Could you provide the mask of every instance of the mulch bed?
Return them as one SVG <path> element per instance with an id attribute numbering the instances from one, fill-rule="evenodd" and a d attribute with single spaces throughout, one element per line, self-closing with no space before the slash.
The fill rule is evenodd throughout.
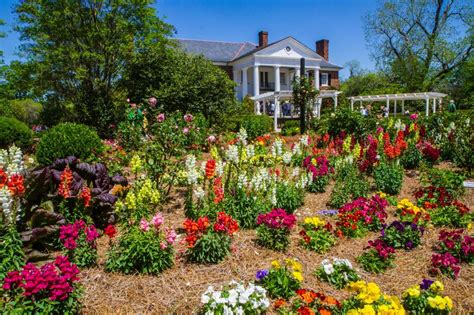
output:
<path id="1" fill-rule="evenodd" d="M 101 267 L 81 271 L 81 280 L 85 290 L 83 297 L 84 313 L 89 314 L 195 314 L 199 312 L 201 294 L 211 285 L 218 287 L 232 280 L 253 281 L 256 270 L 270 267 L 271 260 L 294 257 L 303 263 L 304 287 L 320 291 L 340 299 L 348 298 L 348 293 L 343 290 L 337 290 L 313 276 L 313 272 L 324 258 L 337 257 L 350 259 L 358 270 L 363 279 L 376 282 L 384 292 L 400 296 L 403 290 L 429 277 L 427 272 L 430 265 L 432 252 L 431 248 L 436 241 L 439 229 L 433 228 L 426 230 L 421 247 L 409 252 L 397 250 L 395 262 L 396 267 L 380 275 L 373 275 L 365 272 L 355 263 L 355 259 L 362 251 L 368 240 L 376 238 L 379 233 L 372 233 L 365 238 L 355 239 L 342 239 L 327 253 L 323 255 L 306 250 L 299 246 L 298 227 L 292 233 L 291 245 L 286 253 L 279 253 L 261 248 L 255 244 L 255 230 L 243 230 L 238 232 L 233 242 L 233 254 L 218 265 L 200 265 L 187 263 L 182 256 L 184 245 L 177 245 L 178 251 L 175 266 L 158 276 L 127 275 L 105 273 Z M 445 294 L 450 296 L 454 301 L 456 314 L 466 314 L 474 312 L 474 300 L 472 296 L 474 289 L 474 267 L 463 264 L 459 279 L 454 281 L 448 278 L 441 279 L 445 286 Z M 299 217 L 314 215 L 318 210 L 326 209 L 333 183 L 324 194 L 306 194 L 305 203 L 296 213 Z M 172 202 L 164 208 L 165 224 L 179 229 L 184 218 L 182 194 L 176 193 L 176 198 L 172 198 Z M 414 201 L 411 193 L 419 185 L 418 178 L 405 176 L 403 188 L 399 199 L 406 197 Z M 98 246 L 101 266 L 103 265 L 108 244 L 107 237 L 101 237 Z M 472 209 L 474 205 L 474 190 L 467 191 L 463 201 Z M 391 206 L 389 223 L 396 208 Z"/>

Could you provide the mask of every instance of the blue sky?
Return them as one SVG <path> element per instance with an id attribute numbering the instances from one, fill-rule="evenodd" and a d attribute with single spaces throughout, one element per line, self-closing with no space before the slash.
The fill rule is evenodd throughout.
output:
<path id="1" fill-rule="evenodd" d="M 241 41 L 258 42 L 257 33 L 261 30 L 269 31 L 269 43 L 291 35 L 314 50 L 316 40 L 324 38 L 330 40 L 329 55 L 330 61 L 343 66 L 347 61 L 355 59 L 359 61 L 363 68 L 370 69 L 374 68 L 367 49 L 363 29 L 363 17 L 368 11 L 373 10 L 376 4 L 375 0 L 252 0 L 248 1 L 240 0 L 158 0 L 156 6 L 159 17 L 164 17 L 165 21 L 175 26 L 178 38 L 201 39 L 239 42 Z M 18 35 L 11 30 L 15 17 L 11 12 L 13 6 L 18 0 L 0 0 L 0 18 L 6 21 L 7 25 L 2 28 L 7 32 L 8 37 L 0 40 L 0 50 L 4 50 L 4 58 L 6 62 L 16 59 L 16 48 L 19 43 Z M 342 76 L 347 77 L 347 72 L 343 70 Z"/>

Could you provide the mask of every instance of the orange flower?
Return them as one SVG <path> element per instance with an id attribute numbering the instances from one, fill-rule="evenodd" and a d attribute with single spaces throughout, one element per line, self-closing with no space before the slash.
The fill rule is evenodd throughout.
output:
<path id="1" fill-rule="evenodd" d="M 216 167 L 216 161 L 212 159 L 206 162 L 205 168 L 206 178 L 211 179 L 214 175 Z"/>
<path id="2" fill-rule="evenodd" d="M 58 195 L 63 196 L 63 198 L 71 198 L 70 191 L 72 184 L 73 176 L 72 172 L 69 167 L 70 166 L 66 166 L 66 167 L 62 173 L 60 179 L 60 183 L 58 189 Z"/>
<path id="3" fill-rule="evenodd" d="M 81 189 L 80 195 L 79 197 L 84 200 L 84 205 L 85 207 L 89 207 L 91 198 L 91 191 L 88 186 L 83 186 L 82 191 Z"/>
<path id="4" fill-rule="evenodd" d="M 323 308 L 322 308 L 318 309 L 318 310 L 320 314 L 321 315 L 330 315 L 332 314 L 331 311 L 327 310 Z"/>
<path id="5" fill-rule="evenodd" d="M 274 302 L 274 306 L 275 308 L 279 308 L 285 305 L 286 303 L 284 299 L 279 299 Z"/>
<path id="6" fill-rule="evenodd" d="M 327 296 L 324 302 L 330 305 L 338 305 L 339 303 L 339 301 L 332 297 L 328 296 Z"/>
<path id="7" fill-rule="evenodd" d="M 10 191 L 13 196 L 20 196 L 25 193 L 24 181 L 23 176 L 22 176 L 18 174 L 13 174 L 9 179 L 7 184 Z"/>

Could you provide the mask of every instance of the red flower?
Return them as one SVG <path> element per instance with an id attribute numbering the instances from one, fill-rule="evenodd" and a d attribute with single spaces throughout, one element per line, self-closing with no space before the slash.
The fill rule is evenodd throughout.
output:
<path id="1" fill-rule="evenodd" d="M 211 179 L 214 175 L 216 167 L 216 161 L 212 159 L 206 162 L 205 169 L 206 178 Z"/>
<path id="2" fill-rule="evenodd" d="M 115 237 L 117 233 L 116 229 L 114 225 L 108 225 L 104 230 L 104 234 L 108 236 L 111 239 Z"/>
<path id="3" fill-rule="evenodd" d="M 3 169 L 0 169 L 0 188 L 1 188 L 6 184 L 8 179 L 8 175 L 5 173 Z"/>
<path id="4" fill-rule="evenodd" d="M 223 178 L 219 177 L 214 180 L 214 195 L 215 195 L 214 199 L 214 203 L 217 204 L 223 200 L 224 196 L 224 190 L 222 184 L 222 179 Z"/>
<path id="5" fill-rule="evenodd" d="M 60 183 L 58 189 L 58 195 L 62 196 L 64 198 L 70 198 L 71 196 L 71 189 L 73 177 L 72 171 L 70 170 L 69 166 L 66 166 L 66 167 L 62 173 L 60 179 Z"/>
<path id="6" fill-rule="evenodd" d="M 8 187 L 10 191 L 13 196 L 20 196 L 25 193 L 24 181 L 23 176 L 18 174 L 14 174 L 9 178 L 8 183 Z"/>
<path id="7" fill-rule="evenodd" d="M 217 216 L 217 220 L 215 224 L 214 225 L 214 231 L 219 232 L 224 232 L 230 236 L 231 236 L 238 231 L 238 224 L 236 220 L 235 220 L 229 215 L 223 212 L 219 212 Z"/>
<path id="8" fill-rule="evenodd" d="M 89 207 L 91 198 L 91 191 L 87 186 L 83 186 L 83 187 L 80 193 L 79 198 L 80 198 L 84 201 L 84 205 L 85 207 Z"/>

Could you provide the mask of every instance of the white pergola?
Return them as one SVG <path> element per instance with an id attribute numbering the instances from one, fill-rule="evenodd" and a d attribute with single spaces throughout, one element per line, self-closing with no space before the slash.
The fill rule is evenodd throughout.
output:
<path id="1" fill-rule="evenodd" d="M 254 113 L 261 116 L 260 107 L 260 101 L 266 102 L 273 101 L 275 108 L 273 115 L 274 123 L 274 130 L 278 132 L 278 117 L 284 117 L 280 114 L 282 113 L 281 108 L 280 102 L 283 100 L 290 100 L 292 97 L 292 91 L 278 91 L 274 92 L 269 92 L 250 97 L 255 103 Z M 313 115 L 319 118 L 321 113 L 322 98 L 332 98 L 334 101 L 334 110 L 338 109 L 337 108 L 338 102 L 338 95 L 342 93 L 342 92 L 334 90 L 322 90 L 317 97 L 314 105 L 313 106 Z M 263 108 L 263 114 L 265 114 L 265 105 Z M 288 116 L 292 118 L 294 116 Z"/>
<path id="2" fill-rule="evenodd" d="M 404 105 L 406 100 L 425 100 L 426 104 L 425 111 L 426 116 L 430 115 L 429 114 L 429 110 L 430 100 L 432 100 L 432 112 L 435 113 L 436 111 L 436 103 L 441 106 L 443 98 L 447 96 L 446 94 L 435 92 L 424 92 L 420 93 L 413 93 L 393 94 L 379 95 L 357 96 L 349 97 L 351 104 L 351 110 L 353 110 L 354 102 L 360 102 L 361 107 L 363 102 L 367 101 L 371 102 L 378 101 L 385 101 L 389 113 L 390 111 L 390 101 L 394 101 L 394 115 L 398 114 L 397 113 L 397 101 L 401 101 L 402 113 L 404 113 Z"/>

